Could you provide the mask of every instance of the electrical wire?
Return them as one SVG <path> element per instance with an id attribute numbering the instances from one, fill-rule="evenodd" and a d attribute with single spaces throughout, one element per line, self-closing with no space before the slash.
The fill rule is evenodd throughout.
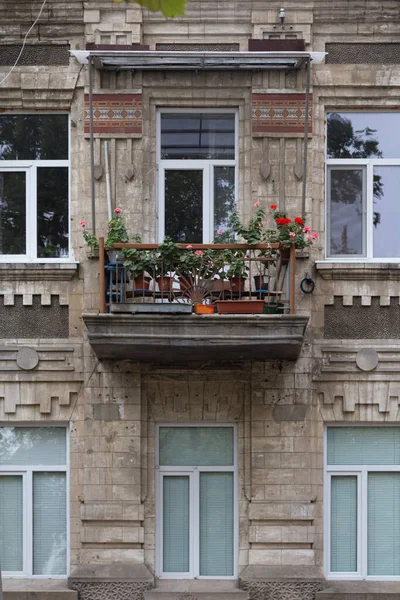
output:
<path id="1" fill-rule="evenodd" d="M 27 32 L 24 38 L 22 46 L 18 56 L 14 64 L 10 70 L 5 76 L 4 78 L 0 80 L 0 85 L 4 83 L 11 74 L 17 65 L 22 55 L 26 42 L 28 36 L 38 21 L 40 17 L 45 5 L 47 1 L 48 0 L 44 0 L 42 4 L 39 12 L 37 17 L 32 25 Z"/>

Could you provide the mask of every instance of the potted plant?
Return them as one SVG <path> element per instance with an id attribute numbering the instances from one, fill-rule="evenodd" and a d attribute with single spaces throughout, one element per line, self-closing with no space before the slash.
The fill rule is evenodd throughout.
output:
<path id="1" fill-rule="evenodd" d="M 155 261 L 150 251 L 128 248 L 130 249 L 123 249 L 122 254 L 125 259 L 123 265 L 132 277 L 135 290 L 148 290 L 154 269 L 155 265 Z M 141 235 L 135 234 L 132 239 L 136 243 L 142 243 Z"/>
<path id="2" fill-rule="evenodd" d="M 181 252 L 176 242 L 173 241 L 171 237 L 166 236 L 163 242 L 158 247 L 156 256 L 153 265 L 153 267 L 157 284 L 160 291 L 169 291 L 172 289 L 174 278 L 173 274 L 177 266 Z"/>
<path id="3" fill-rule="evenodd" d="M 227 270 L 226 275 L 230 282 L 230 288 L 232 292 L 243 292 L 244 290 L 246 280 L 248 276 L 249 267 L 244 260 L 244 252 L 239 250 L 232 251 L 226 251 L 231 253 L 229 260 L 229 266 Z"/>
<path id="4" fill-rule="evenodd" d="M 80 227 L 81 227 L 83 231 L 82 232 L 85 243 L 86 243 L 90 250 L 91 255 L 95 255 L 98 256 L 99 244 L 97 236 L 92 233 L 91 233 L 86 229 L 87 223 L 85 220 L 81 220 L 80 223 Z"/>
<path id="5" fill-rule="evenodd" d="M 121 215 L 121 208 L 118 207 L 114 209 L 114 215 L 108 224 L 108 232 L 107 237 L 105 241 L 105 246 L 107 250 L 109 262 L 111 263 L 115 263 L 119 254 L 118 251 L 113 249 L 115 243 L 125 243 L 129 242 L 129 236 L 123 219 Z"/>

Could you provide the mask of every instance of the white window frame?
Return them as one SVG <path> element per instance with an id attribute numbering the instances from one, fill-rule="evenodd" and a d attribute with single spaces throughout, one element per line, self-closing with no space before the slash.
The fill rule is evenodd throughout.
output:
<path id="1" fill-rule="evenodd" d="M 156 151 L 157 173 L 157 239 L 160 244 L 165 236 L 165 170 L 173 169 L 178 170 L 203 170 L 203 243 L 212 243 L 214 239 L 214 182 L 213 171 L 215 166 L 235 167 L 235 203 L 237 207 L 238 200 L 238 109 L 228 109 L 199 108 L 195 109 L 170 108 L 168 109 L 158 109 L 156 116 L 156 128 L 157 146 Z M 235 116 L 235 160 L 215 159 L 161 159 L 161 115 L 166 113 L 181 114 L 203 114 L 207 113 L 216 114 L 231 114 Z"/>
<path id="2" fill-rule="evenodd" d="M 14 475 L 22 476 L 23 480 L 23 571 L 19 572 L 2 571 L 3 578 L 59 579 L 67 579 L 69 575 L 70 563 L 70 493 L 69 489 L 70 451 L 70 442 L 69 429 L 67 425 L 54 424 L 48 423 L 25 424 L 15 423 L 1 423 L 0 428 L 13 427 L 17 428 L 52 427 L 59 427 L 65 430 L 66 434 L 66 465 L 19 465 L 15 466 L 11 465 L 4 466 L 0 464 L 0 476 Z M 60 472 L 65 473 L 66 481 L 66 575 L 48 575 L 50 574 L 37 575 L 33 574 L 33 474 L 37 472 L 42 473 Z"/>
<path id="3" fill-rule="evenodd" d="M 338 424 L 331 424 L 325 427 L 324 436 L 324 551 L 324 572 L 327 580 L 365 580 L 400 581 L 400 576 L 368 576 L 368 558 L 367 554 L 368 548 L 368 472 L 385 472 L 389 473 L 400 472 L 400 465 L 328 465 L 327 434 L 329 428 L 346 427 L 368 427 L 364 424 L 347 422 Z M 330 526 L 331 504 L 331 479 L 335 476 L 357 476 L 357 572 L 331 572 L 331 543 Z M 395 427 L 399 428 L 399 424 L 379 424 L 380 427 Z M 372 427 L 378 424 L 368 424 Z"/>
<path id="4" fill-rule="evenodd" d="M 155 468 L 156 474 L 156 576 L 163 579 L 198 579 L 233 580 L 238 578 L 239 523 L 238 494 L 238 441 L 236 424 L 202 423 L 161 423 L 156 426 Z M 234 505 L 233 510 L 234 526 L 233 541 L 233 576 L 200 576 L 199 538 L 200 510 L 199 504 L 200 492 L 200 476 L 201 472 L 232 472 L 234 489 L 233 498 Z M 161 427 L 203 427 L 207 428 L 216 427 L 233 428 L 234 450 L 234 464 L 230 466 L 159 466 L 159 431 Z M 189 542 L 189 572 L 179 573 L 163 572 L 163 476 L 178 476 L 189 476 L 189 487 L 190 491 L 189 506 L 190 513 Z"/>
<path id="5" fill-rule="evenodd" d="M 70 164 L 71 142 L 71 119 L 69 114 L 62 111 L 56 111 L 41 113 L 25 111 L 9 111 L 1 114 L 5 116 L 10 114 L 14 115 L 43 114 L 49 115 L 56 114 L 65 114 L 68 118 L 68 159 L 46 160 L 0 160 L 0 172 L 7 172 L 24 171 L 26 174 L 26 192 L 25 196 L 26 204 L 26 253 L 17 255 L 5 254 L 0 254 L 0 263 L 71 263 L 71 257 L 71 171 Z M 54 258 L 47 258 L 37 257 L 37 167 L 64 167 L 68 168 L 68 255 L 64 257 Z"/>

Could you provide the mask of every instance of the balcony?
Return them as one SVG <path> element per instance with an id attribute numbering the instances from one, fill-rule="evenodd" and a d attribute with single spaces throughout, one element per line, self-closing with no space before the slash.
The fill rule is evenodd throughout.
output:
<path id="1" fill-rule="evenodd" d="M 282 249 L 276 244 L 261 244 L 250 246 L 243 244 L 213 244 L 174 245 L 170 248 L 151 244 L 115 244 L 115 251 L 125 254 L 107 258 L 101 237 L 99 259 L 99 313 L 82 315 L 89 333 L 89 342 L 99 359 L 128 360 L 161 364 L 175 364 L 200 361 L 296 360 L 300 353 L 308 317 L 295 315 L 295 248 Z"/>

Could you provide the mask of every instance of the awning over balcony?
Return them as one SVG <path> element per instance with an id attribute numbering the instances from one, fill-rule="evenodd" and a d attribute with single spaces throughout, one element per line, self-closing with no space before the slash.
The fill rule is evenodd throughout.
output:
<path id="1" fill-rule="evenodd" d="M 217 52 L 191 51 L 187 52 L 171 51 L 92 50 L 80 50 L 70 52 L 81 64 L 88 64 L 90 58 L 96 68 L 103 70 L 140 70 L 144 71 L 157 70 L 240 70 L 284 70 L 299 69 L 310 59 L 314 65 L 321 63 L 325 56 L 326 52 L 291 52 L 287 51 L 265 52 Z"/>
<path id="2" fill-rule="evenodd" d="M 84 314 L 83 317 L 89 333 L 89 343 L 99 359 L 114 360 L 125 360 L 161 364 L 174 364 L 192 361 L 205 361 L 220 362 L 225 361 L 284 360 L 296 360 L 300 353 L 308 320 L 308 316 L 286 315 L 213 315 L 202 316 L 194 315 L 140 314 Z"/>

